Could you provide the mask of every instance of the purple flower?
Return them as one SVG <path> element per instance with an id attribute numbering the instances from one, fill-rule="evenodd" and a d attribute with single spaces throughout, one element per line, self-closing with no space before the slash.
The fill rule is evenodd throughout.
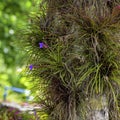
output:
<path id="1" fill-rule="evenodd" d="M 33 65 L 30 65 L 29 68 L 31 71 L 33 69 Z"/>
<path id="2" fill-rule="evenodd" d="M 40 42 L 39 45 L 40 48 L 43 48 L 44 47 L 44 43 Z"/>
<path id="3" fill-rule="evenodd" d="M 41 48 L 48 48 L 48 47 L 45 43 L 41 42 L 39 44 L 40 49 Z"/>

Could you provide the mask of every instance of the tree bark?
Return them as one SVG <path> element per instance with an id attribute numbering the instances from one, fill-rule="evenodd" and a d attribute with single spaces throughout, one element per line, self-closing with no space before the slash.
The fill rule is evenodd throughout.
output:
<path id="1" fill-rule="evenodd" d="M 88 107 L 89 105 L 88 110 L 87 120 L 109 120 L 109 111 L 108 107 L 107 98 L 103 95 L 104 96 L 95 97 L 90 99 L 88 103 Z"/>

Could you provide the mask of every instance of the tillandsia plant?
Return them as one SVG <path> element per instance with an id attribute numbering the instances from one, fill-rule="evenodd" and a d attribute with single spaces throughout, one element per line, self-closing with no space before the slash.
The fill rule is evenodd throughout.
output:
<path id="1" fill-rule="evenodd" d="M 32 70 L 28 68 L 29 74 L 32 78 L 34 84 L 34 88 L 39 92 L 37 97 L 38 103 L 42 105 L 42 112 L 40 113 L 45 113 L 47 115 L 45 119 L 50 120 L 119 120 L 120 118 L 120 52 L 119 54 L 120 48 L 120 0 L 43 0 L 40 5 L 39 13 L 32 17 L 29 29 L 24 36 L 27 37 L 22 42 L 30 56 L 29 64 L 32 66 Z"/>

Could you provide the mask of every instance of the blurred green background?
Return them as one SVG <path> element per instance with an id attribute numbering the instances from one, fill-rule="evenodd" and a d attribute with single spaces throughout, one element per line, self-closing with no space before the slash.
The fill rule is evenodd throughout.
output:
<path id="1" fill-rule="evenodd" d="M 12 86 L 20 88 L 29 89 L 29 84 L 28 80 L 21 74 L 24 72 L 25 64 L 26 64 L 24 52 L 19 49 L 19 40 L 20 36 L 18 38 L 18 34 L 17 32 L 23 29 L 25 29 L 29 21 L 29 15 L 31 11 L 34 11 L 34 6 L 36 3 L 36 1 L 34 0 L 0 0 L 0 86 L 0 100 L 4 99 L 3 98 L 3 87 L 6 86 Z M 21 99 L 23 96 L 13 92 L 8 93 L 10 94 L 7 98 L 8 100 L 13 101 L 20 100 L 16 98 L 18 98 L 18 95 Z M 17 45 L 13 44 L 15 43 L 18 43 Z"/>

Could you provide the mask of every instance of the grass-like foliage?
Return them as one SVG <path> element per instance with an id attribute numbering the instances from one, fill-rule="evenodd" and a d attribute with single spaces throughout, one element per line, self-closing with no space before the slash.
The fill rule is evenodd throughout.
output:
<path id="1" fill-rule="evenodd" d="M 38 102 L 43 106 L 43 111 L 49 116 L 45 119 L 52 120 L 79 120 L 86 119 L 87 111 L 86 100 L 98 96 L 105 96 L 107 99 L 109 111 L 110 120 L 119 120 L 120 104 L 119 102 L 120 98 L 120 38 L 120 0 L 44 0 L 40 5 L 40 9 L 38 13 L 32 18 L 29 29 L 24 36 L 26 36 L 26 39 L 22 40 L 22 42 L 30 56 L 29 64 L 33 64 L 33 70 L 28 70 L 30 76 L 31 76 L 36 90 L 40 91 L 37 97 Z M 39 45 L 40 42 L 44 43 L 47 47 L 40 48 Z"/>

